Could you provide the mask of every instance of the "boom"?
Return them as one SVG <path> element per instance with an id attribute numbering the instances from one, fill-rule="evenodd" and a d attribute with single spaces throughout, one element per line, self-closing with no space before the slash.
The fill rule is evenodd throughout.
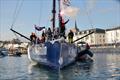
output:
<path id="1" fill-rule="evenodd" d="M 28 40 L 31 41 L 30 38 L 27 37 L 20 33 L 16 31 L 11 28 L 10 30 L 15 33 Z"/>

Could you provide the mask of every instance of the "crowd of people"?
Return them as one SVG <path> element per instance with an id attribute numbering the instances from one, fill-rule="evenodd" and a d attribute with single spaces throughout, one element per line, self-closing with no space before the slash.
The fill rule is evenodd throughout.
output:
<path id="1" fill-rule="evenodd" d="M 47 40 L 52 40 L 53 36 L 53 33 L 49 27 L 47 31 L 47 29 L 43 30 L 41 36 L 39 37 L 37 37 L 35 33 L 32 32 L 30 36 L 30 39 L 32 43 L 43 43 Z M 54 37 L 57 38 L 57 32 L 58 31 L 54 31 L 56 34 L 55 33 Z"/>
<path id="2" fill-rule="evenodd" d="M 69 18 L 67 21 L 64 21 L 63 17 L 61 15 L 59 16 L 60 22 L 59 26 L 61 27 L 55 28 L 54 28 L 52 32 L 50 28 L 46 29 L 42 32 L 41 38 L 39 38 L 34 34 L 36 33 L 32 33 L 30 37 L 30 40 L 35 43 L 38 42 L 38 43 L 42 43 L 49 40 L 57 39 L 62 37 L 66 39 L 66 34 L 65 36 L 66 29 L 65 25 L 69 22 Z M 69 43 L 72 43 L 73 42 L 73 38 L 74 34 L 71 29 L 69 33 L 68 32 L 68 37 Z M 41 28 L 40 28 L 35 28 L 38 29 L 40 32 Z M 44 28 L 45 28 L 45 27 L 44 26 Z"/>
<path id="3" fill-rule="evenodd" d="M 53 33 L 50 28 L 43 30 L 41 36 L 42 37 L 37 37 L 35 33 L 33 32 L 31 33 L 30 38 L 31 42 L 34 43 L 44 43 L 46 41 L 50 41 L 54 39 L 58 39 L 58 38 L 62 37 L 66 38 L 65 34 L 63 35 L 64 34 L 60 35 L 62 34 L 58 31 L 60 31 L 59 28 L 55 28 Z M 73 42 L 73 38 L 74 34 L 71 29 L 69 33 L 68 32 L 68 37 L 69 43 L 72 43 Z"/>

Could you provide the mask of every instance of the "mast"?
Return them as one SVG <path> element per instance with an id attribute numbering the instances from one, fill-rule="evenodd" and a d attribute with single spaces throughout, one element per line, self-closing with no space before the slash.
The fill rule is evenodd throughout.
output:
<path id="1" fill-rule="evenodd" d="M 60 15 L 61 9 L 60 4 L 61 6 L 60 0 L 58 0 L 58 4 L 59 10 L 58 16 L 59 22 L 59 28 L 61 23 L 60 22 Z"/>
<path id="2" fill-rule="evenodd" d="M 62 22 L 61 9 L 61 2 L 62 4 L 61 0 L 58 0 L 58 6 L 59 10 L 58 15 L 59 23 L 58 21 L 59 25 L 59 32 L 61 36 L 61 30 L 62 32 L 61 25 L 62 27 Z"/>
<path id="3" fill-rule="evenodd" d="M 52 12 L 53 16 L 53 24 L 52 22 L 53 29 L 53 33 L 55 28 L 55 24 L 56 12 L 56 0 L 53 0 L 53 8 Z"/>
<path id="4" fill-rule="evenodd" d="M 59 13 L 58 13 L 60 16 L 61 6 L 60 8 L 61 3 L 60 5 L 60 0 L 58 0 L 58 1 Z"/>

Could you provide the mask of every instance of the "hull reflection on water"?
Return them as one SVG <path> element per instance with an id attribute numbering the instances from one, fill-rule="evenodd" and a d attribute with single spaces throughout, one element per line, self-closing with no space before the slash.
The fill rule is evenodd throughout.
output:
<path id="1" fill-rule="evenodd" d="M 49 68 L 47 69 L 40 65 L 35 65 L 35 63 L 30 63 L 27 58 L 27 55 L 23 55 L 22 57 L 9 57 L 9 56 L 2 58 L 0 58 L 0 80 L 33 80 L 119 80 L 120 78 L 120 54 L 112 53 L 95 53 L 94 58 L 94 62 L 92 63 L 80 63 L 78 62 L 68 67 L 67 67 L 59 72 L 58 73 L 51 70 Z"/>

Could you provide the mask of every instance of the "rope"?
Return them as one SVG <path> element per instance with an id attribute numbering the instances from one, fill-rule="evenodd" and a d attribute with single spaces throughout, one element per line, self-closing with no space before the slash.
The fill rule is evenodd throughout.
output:
<path id="1" fill-rule="evenodd" d="M 24 1 L 24 0 L 21 1 L 21 4 L 20 1 L 21 0 L 18 0 L 16 6 L 13 16 L 13 19 L 12 23 L 11 28 L 13 28 L 13 26 L 15 23 L 18 17 L 18 13 L 19 14 Z M 20 5 L 18 4 L 20 3 Z"/>
<path id="2" fill-rule="evenodd" d="M 43 3 L 42 0 L 40 1 L 41 3 L 39 13 L 40 13 L 38 22 L 40 26 L 41 22 L 42 12 Z"/>
<path id="3" fill-rule="evenodd" d="M 2 17 L 1 13 L 2 7 L 1 9 L 2 5 L 1 7 L 2 3 L 2 1 L 0 0 L 0 35 L 0 39 L 2 39 L 1 34 L 1 30 L 2 32 L 1 27 L 1 22 L 2 18 L 1 17 Z"/>
<path id="4" fill-rule="evenodd" d="M 15 10 L 13 14 L 13 19 L 12 23 L 11 28 L 12 29 L 17 19 L 20 12 L 21 8 L 23 4 L 23 2 L 24 0 L 21 1 L 21 4 L 20 1 L 21 0 L 18 0 L 16 4 Z M 20 40 L 16 33 L 13 34 L 17 37 L 16 38 Z"/>
<path id="5" fill-rule="evenodd" d="M 18 5 L 20 0 L 18 0 L 16 4 L 15 10 L 13 14 L 13 19 L 11 27 L 12 29 L 13 25 L 15 18 L 17 11 Z"/>
<path id="6" fill-rule="evenodd" d="M 92 28 L 94 28 L 93 23 L 89 15 L 88 11 L 86 11 L 88 18 L 90 24 Z"/>
<path id="7" fill-rule="evenodd" d="M 16 33 L 14 33 L 14 34 L 18 40 L 20 40 Z"/>
<path id="8" fill-rule="evenodd" d="M 92 30 L 94 28 L 92 20 L 89 15 L 89 11 L 87 9 L 85 5 L 85 9 L 88 19 L 89 22 L 91 27 L 92 27 Z"/>

